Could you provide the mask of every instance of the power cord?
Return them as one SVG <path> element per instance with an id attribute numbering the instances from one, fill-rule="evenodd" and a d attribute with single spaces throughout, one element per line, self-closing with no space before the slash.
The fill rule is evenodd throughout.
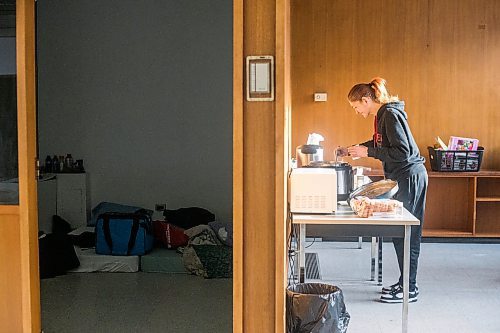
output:
<path id="1" fill-rule="evenodd" d="M 293 216 L 290 212 L 289 217 L 289 222 L 290 232 L 288 236 L 287 244 L 288 266 L 289 266 L 288 273 L 288 277 L 287 279 L 289 287 L 292 284 L 296 284 L 296 281 L 298 281 L 298 277 L 296 274 L 296 257 L 298 253 L 297 248 L 298 250 L 298 240 L 297 236 L 299 232 L 297 231 L 300 226 L 293 224 Z M 312 242 L 303 249 L 304 250 L 311 247 L 316 241 L 316 237 L 314 237 Z M 293 242 L 295 239 L 295 249 L 293 246 Z"/>
<path id="2" fill-rule="evenodd" d="M 310 243 L 309 245 L 305 247 L 306 249 L 310 247 L 315 243 L 316 239 L 316 237 L 314 237 L 312 243 L 311 241 L 311 245 Z"/>
<path id="3" fill-rule="evenodd" d="M 296 284 L 296 273 L 295 268 L 296 260 L 295 260 L 297 253 L 296 249 L 293 246 L 293 240 L 296 239 L 296 227 L 293 223 L 293 217 L 291 213 L 290 213 L 288 218 L 289 222 L 289 229 L 290 231 L 288 237 L 287 244 L 288 268 L 288 275 L 287 277 L 288 287 L 293 284 Z"/>

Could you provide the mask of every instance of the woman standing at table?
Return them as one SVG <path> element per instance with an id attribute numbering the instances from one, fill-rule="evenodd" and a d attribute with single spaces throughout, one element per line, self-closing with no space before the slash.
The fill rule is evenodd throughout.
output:
<path id="1" fill-rule="evenodd" d="M 340 155 L 348 154 L 353 157 L 371 157 L 382 161 L 385 177 L 397 181 L 399 189 L 394 198 L 402 202 L 405 208 L 421 222 L 419 226 L 412 226 L 410 246 L 409 295 L 409 301 L 414 302 L 418 300 L 419 291 L 416 280 L 426 196 L 428 180 L 428 176 L 424 164 L 425 160 L 420 154 L 419 150 L 410 130 L 407 120 L 407 115 L 404 110 L 405 103 L 399 100 L 397 96 L 391 96 L 386 87 L 386 80 L 377 77 L 368 83 L 362 83 L 354 85 L 348 94 L 348 100 L 352 108 L 366 119 L 370 115 L 374 116 L 374 132 L 372 140 L 346 148 L 340 148 Z M 403 301 L 403 272 L 404 242 L 402 238 L 393 238 L 394 245 L 401 274 L 398 283 L 382 288 L 381 302 L 398 303 Z"/>

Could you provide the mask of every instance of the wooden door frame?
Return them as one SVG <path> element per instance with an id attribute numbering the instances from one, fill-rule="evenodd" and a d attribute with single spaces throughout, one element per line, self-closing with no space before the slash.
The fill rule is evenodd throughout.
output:
<path id="1" fill-rule="evenodd" d="M 22 332 L 41 332 L 39 264 L 38 259 L 38 222 L 37 201 L 36 146 L 36 95 L 35 72 L 35 5 L 34 0 L 16 0 L 16 45 L 17 79 L 17 103 L 19 182 L 19 210 L 21 258 L 22 314 Z"/>
<path id="2" fill-rule="evenodd" d="M 291 138 L 291 105 L 290 44 L 290 0 L 265 0 L 275 4 L 275 49 L 276 97 L 274 103 L 275 115 L 274 119 L 275 143 L 275 169 L 270 172 L 274 177 L 274 184 L 275 192 L 272 196 L 274 200 L 274 221 L 269 221 L 274 227 L 274 252 L 268 255 L 275 259 L 276 264 L 274 272 L 274 308 L 270 311 L 263 309 L 259 316 L 272 316 L 275 322 L 274 331 L 280 333 L 285 331 L 285 292 L 286 288 L 287 204 L 287 177 L 291 152 L 290 148 Z M 245 282 L 244 276 L 246 267 L 244 259 L 251 260 L 244 256 L 244 245 L 246 236 L 244 232 L 244 195 L 245 191 L 243 158 L 245 134 L 243 130 L 244 126 L 244 57 L 244 35 L 245 13 L 244 0 L 233 0 L 233 231 L 233 332 L 238 333 L 245 332 L 245 321 L 260 320 L 253 314 L 245 313 L 245 304 L 251 300 L 244 300 L 244 290 L 260 286 L 251 286 L 249 282 Z M 256 246 L 260 244 L 246 244 L 245 247 Z"/>
<path id="3" fill-rule="evenodd" d="M 233 183 L 233 288 L 233 333 L 243 333 L 243 271 L 243 95 L 243 21 L 244 12 L 243 7 L 243 0 L 233 0 L 233 175 L 232 179 Z"/>
<path id="4" fill-rule="evenodd" d="M 275 283 L 275 333 L 286 332 L 286 298 L 287 276 L 287 263 L 288 207 L 288 174 L 290 169 L 291 149 L 291 37 L 290 0 L 276 0 L 276 97 L 275 136 L 276 159 L 275 180 L 275 250 L 276 260 Z"/>

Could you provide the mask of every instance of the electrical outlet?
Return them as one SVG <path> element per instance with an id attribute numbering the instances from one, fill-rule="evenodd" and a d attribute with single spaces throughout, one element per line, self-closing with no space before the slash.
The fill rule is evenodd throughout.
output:
<path id="1" fill-rule="evenodd" d="M 327 93 L 315 93 L 314 96 L 314 101 L 317 102 L 326 102 L 327 100 Z"/>
<path id="2" fill-rule="evenodd" d="M 155 211 L 162 211 L 166 210 L 166 204 L 155 204 Z"/>

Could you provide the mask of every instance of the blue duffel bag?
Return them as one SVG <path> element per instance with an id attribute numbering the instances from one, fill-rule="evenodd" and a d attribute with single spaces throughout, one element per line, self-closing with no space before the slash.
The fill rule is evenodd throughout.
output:
<path id="1" fill-rule="evenodd" d="M 96 238 L 96 254 L 129 256 L 130 255 L 144 255 L 152 249 L 154 242 L 152 223 L 151 217 L 147 214 L 143 213 L 125 213 L 109 212 L 100 214 L 96 222 L 95 230 Z"/>

